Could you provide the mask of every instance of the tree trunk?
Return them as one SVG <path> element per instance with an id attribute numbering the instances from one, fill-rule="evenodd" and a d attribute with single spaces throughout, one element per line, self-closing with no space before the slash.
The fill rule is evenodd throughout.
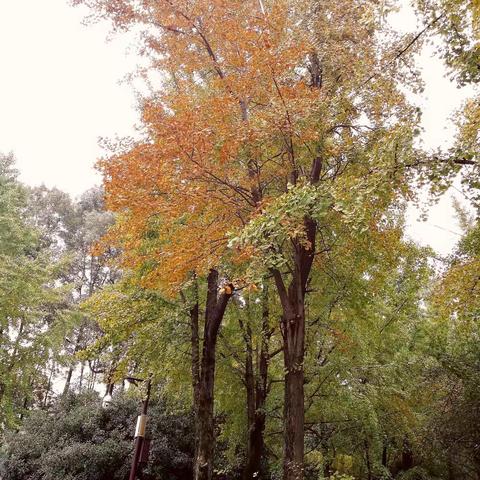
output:
<path id="1" fill-rule="evenodd" d="M 63 391 L 63 395 L 66 395 L 68 392 L 70 388 L 71 381 L 73 373 L 73 368 L 71 365 L 68 370 L 64 387 Z"/>
<path id="2" fill-rule="evenodd" d="M 84 374 L 85 362 L 82 361 L 81 364 L 79 379 L 79 387 L 78 385 L 79 392 L 81 392 L 83 387 Z"/>
<path id="3" fill-rule="evenodd" d="M 368 441 L 365 438 L 364 442 L 365 452 L 365 459 L 367 470 L 367 480 L 372 480 L 372 464 L 370 456 L 370 450 Z"/>
<path id="4" fill-rule="evenodd" d="M 407 471 L 413 467 L 414 465 L 414 461 L 413 452 L 408 437 L 405 437 L 403 443 L 402 455 L 401 460 L 402 461 L 401 468 L 402 471 Z"/>
<path id="5" fill-rule="evenodd" d="M 299 480 L 303 479 L 304 437 L 304 373 L 302 364 L 303 360 L 294 356 L 287 356 L 284 363 L 286 372 L 285 380 L 284 421 L 284 463 L 283 467 L 284 475 L 284 480 Z"/>
<path id="6" fill-rule="evenodd" d="M 193 297 L 193 304 L 189 310 L 191 337 L 191 372 L 192 388 L 193 406 L 192 410 L 194 418 L 195 431 L 198 432 L 198 411 L 200 391 L 200 373 L 199 326 L 199 307 L 198 284 L 196 276 L 194 274 Z M 195 436 L 194 454 L 194 458 L 197 458 L 198 444 L 198 435 Z"/>
<path id="7" fill-rule="evenodd" d="M 304 219 L 305 241 L 301 242 L 292 239 L 292 250 L 291 279 L 287 289 L 283 274 L 277 269 L 271 269 L 274 278 L 282 308 L 281 328 L 282 330 L 285 374 L 284 425 L 284 447 L 283 480 L 302 480 L 304 476 L 303 460 L 304 454 L 304 353 L 305 345 L 305 295 L 316 250 L 316 243 L 317 223 L 307 215 Z M 322 167 L 322 161 L 320 157 L 316 157 L 311 164 L 310 183 L 315 186 L 319 181 Z"/>
<path id="8" fill-rule="evenodd" d="M 382 454 L 382 466 L 386 468 L 388 468 L 388 441 L 386 438 L 383 443 Z"/>
<path id="9" fill-rule="evenodd" d="M 191 332 L 191 365 L 192 387 L 194 411 L 198 405 L 199 395 L 200 369 L 199 332 L 199 308 L 198 287 L 197 278 L 194 279 L 193 296 L 194 294 L 193 304 L 189 311 Z"/>
<path id="10" fill-rule="evenodd" d="M 52 385 L 52 380 L 55 370 L 55 361 L 53 361 L 48 380 L 44 397 L 43 404 L 43 408 L 46 408 L 48 404 L 49 397 Z"/>
<path id="11" fill-rule="evenodd" d="M 243 328 L 246 347 L 245 370 L 244 382 L 246 387 L 247 424 L 248 430 L 246 458 L 246 462 L 243 474 L 243 479 L 248 480 L 252 479 L 255 472 L 259 472 L 259 459 L 255 458 L 260 454 L 257 450 L 258 437 L 258 432 L 255 432 L 256 428 L 255 422 L 256 418 L 256 401 L 255 380 L 253 360 L 253 351 L 251 330 L 250 325 L 247 325 L 246 332 Z M 240 322 L 242 327 L 244 322 Z"/>
<path id="12" fill-rule="evenodd" d="M 69 392 L 71 384 L 71 382 L 74 370 L 74 366 L 70 366 L 68 370 L 66 380 L 63 391 L 63 395 L 65 395 Z M 79 329 L 78 335 L 77 335 L 75 343 L 73 353 L 73 357 L 80 349 L 83 336 L 83 331 L 84 327 L 82 325 Z"/>
<path id="13" fill-rule="evenodd" d="M 303 480 L 304 432 L 304 370 L 303 366 L 304 356 L 305 320 L 303 297 L 293 303 L 291 298 L 295 296 L 296 283 L 294 278 L 288 293 L 283 286 L 283 281 L 276 277 L 283 308 L 282 327 L 285 375 L 284 392 L 284 460 L 283 468 L 284 480 Z"/>
<path id="14" fill-rule="evenodd" d="M 229 300 L 233 292 L 233 286 L 230 285 L 224 288 L 222 293 L 218 296 L 218 272 L 213 269 L 209 271 L 208 280 L 207 301 L 205 315 L 205 324 L 202 353 L 200 377 L 198 393 L 197 428 L 197 448 L 194 469 L 194 480 L 211 480 L 213 473 L 214 436 L 214 397 L 215 355 L 219 329 Z"/>
<path id="15" fill-rule="evenodd" d="M 265 414 L 265 404 L 268 392 L 268 373 L 270 328 L 269 323 L 268 294 L 267 284 L 265 283 L 263 287 L 262 304 L 262 326 L 260 350 L 257 354 L 257 371 L 255 376 L 254 369 L 252 341 L 250 328 L 247 326 L 246 336 L 245 338 L 247 346 L 245 381 L 247 393 L 247 410 L 248 428 L 247 451 L 246 464 L 243 473 L 243 480 L 263 479 L 267 477 L 267 471 L 265 459 L 265 450 L 264 435 L 266 415 Z"/>
<path id="16" fill-rule="evenodd" d="M 297 244 L 295 258 L 295 271 L 287 292 L 279 270 L 273 271 L 283 310 L 281 322 L 283 341 L 285 376 L 284 393 L 284 450 L 283 475 L 284 480 L 303 480 L 304 434 L 304 364 L 305 324 L 305 304 L 304 295 L 311 265 L 304 264 L 305 252 L 304 247 Z M 314 240 L 311 247 L 314 248 Z"/>

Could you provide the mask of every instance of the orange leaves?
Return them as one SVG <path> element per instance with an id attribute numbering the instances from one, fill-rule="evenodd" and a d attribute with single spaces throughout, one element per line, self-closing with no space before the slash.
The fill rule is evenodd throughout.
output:
<path id="1" fill-rule="evenodd" d="M 264 0 L 263 9 L 258 0 L 124 0 L 118 3 L 126 13 L 119 13 L 124 23 L 141 24 L 145 27 L 142 46 L 162 80 L 162 87 L 142 104 L 142 118 L 148 138 L 98 164 L 104 175 L 108 207 L 122 215 L 115 236 L 126 246 L 124 257 L 127 264 L 148 264 L 148 281 L 169 285 L 179 284 L 189 271 L 205 272 L 217 263 L 237 264 L 249 260 L 254 253 L 246 248 L 240 252 L 229 250 L 226 240 L 230 232 L 240 230 L 254 218 L 271 199 L 280 198 L 291 182 L 307 183 L 313 162 L 320 154 L 325 174 L 333 177 L 348 165 L 350 174 L 337 181 L 338 196 L 350 200 L 355 178 L 371 171 L 370 158 L 355 158 L 355 143 L 366 145 L 370 129 L 354 129 L 362 113 L 378 110 L 400 112 L 396 105 L 403 100 L 389 92 L 388 97 L 357 89 L 378 64 L 370 2 L 313 2 L 302 0 Z M 102 10 L 117 4 L 108 0 L 88 0 Z"/>

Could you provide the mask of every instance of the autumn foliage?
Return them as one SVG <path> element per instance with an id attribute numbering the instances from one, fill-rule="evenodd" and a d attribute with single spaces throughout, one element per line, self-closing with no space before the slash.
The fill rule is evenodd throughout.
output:
<path id="1" fill-rule="evenodd" d="M 148 259 L 155 264 L 149 280 L 160 277 L 165 285 L 180 285 L 188 271 L 207 272 L 209 268 L 240 253 L 226 249 L 230 238 L 292 185 L 308 180 L 314 159 L 322 158 L 321 178 L 328 184 L 348 167 L 351 171 L 339 184 L 336 196 L 346 196 L 365 173 L 378 176 L 377 185 L 383 180 L 385 166 L 378 133 L 382 132 L 381 142 L 396 142 L 398 163 L 409 138 L 398 139 L 398 135 L 409 133 L 403 121 L 412 117 L 393 81 L 386 77 L 393 39 L 379 43 L 375 35 L 379 12 L 374 4 L 367 2 L 338 2 L 334 5 L 313 2 L 199 1 L 94 2 L 100 14 L 112 16 L 118 28 L 126 28 L 135 23 L 149 27 L 143 32 L 145 49 L 151 60 L 153 69 L 161 75 L 161 86 L 142 106 L 146 141 L 134 142 L 100 163 L 105 179 L 108 207 L 121 213 L 121 221 L 114 235 L 121 238 L 130 265 Z M 368 143 L 373 159 L 361 158 L 359 154 Z M 145 243 L 146 231 L 162 241 Z"/>
<path id="2" fill-rule="evenodd" d="M 335 271 L 335 259 L 328 255 L 339 241 L 348 250 L 377 238 L 388 238 L 393 227 L 384 217 L 395 202 L 410 195 L 409 170 L 415 155 L 413 141 L 418 111 L 407 103 L 397 81 L 416 89 L 416 78 L 409 68 L 415 42 L 397 38 L 382 21 L 390 8 L 387 2 L 342 1 L 334 2 L 297 0 L 263 1 L 184 0 L 138 1 L 85 0 L 99 16 L 111 18 L 118 29 L 138 29 L 151 67 L 142 73 L 148 81 L 160 83 L 142 103 L 143 140 L 112 146 L 113 154 L 99 163 L 105 179 L 107 206 L 120 215 L 110 238 L 122 247 L 124 265 L 141 268 L 143 285 L 158 286 L 174 296 L 191 275 L 208 276 L 209 287 L 224 277 L 238 289 L 260 282 L 265 275 L 273 277 L 282 311 L 280 326 L 284 342 L 285 386 L 285 428 L 284 479 L 290 480 L 303 478 L 304 436 L 304 368 L 307 292 L 314 267 L 327 265 Z M 222 318 L 214 316 L 213 352 Z M 212 428 L 212 403 L 204 410 L 209 412 Z M 214 353 L 204 346 L 214 365 Z M 213 372 L 208 386 L 213 393 Z M 221 306 L 226 291 L 221 289 Z"/>

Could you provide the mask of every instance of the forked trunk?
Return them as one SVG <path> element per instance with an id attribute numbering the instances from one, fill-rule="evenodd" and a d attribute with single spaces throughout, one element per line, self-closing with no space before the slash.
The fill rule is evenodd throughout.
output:
<path id="1" fill-rule="evenodd" d="M 284 428 L 284 447 L 283 480 L 302 480 L 304 476 L 304 384 L 305 314 L 305 296 L 316 250 L 316 242 L 317 224 L 315 220 L 307 216 L 304 219 L 305 241 L 292 240 L 293 251 L 291 279 L 287 289 L 284 276 L 277 268 L 272 271 L 282 307 L 282 313 L 281 325 L 282 329 L 285 373 Z M 319 181 L 322 165 L 321 157 L 313 159 L 310 176 L 310 183 L 315 186 Z M 312 79 L 313 86 L 318 86 L 316 82 Z"/>
<path id="2" fill-rule="evenodd" d="M 290 283 L 287 290 L 282 275 L 277 269 L 272 271 L 280 298 L 283 313 L 281 323 L 283 342 L 285 376 L 284 395 L 284 443 L 283 480 L 302 480 L 304 476 L 304 371 L 305 327 L 305 294 L 315 252 L 316 225 L 311 219 L 305 218 L 305 229 L 309 246 L 294 242 L 294 269 Z"/>
<path id="3" fill-rule="evenodd" d="M 218 295 L 218 272 L 212 268 L 208 276 L 208 282 L 207 301 L 205 313 L 205 323 L 199 383 L 198 384 L 198 397 L 196 433 L 196 447 L 194 469 L 194 480 L 211 480 L 213 471 L 214 444 L 215 440 L 214 429 L 214 390 L 216 345 L 220 326 L 229 300 L 233 293 L 233 286 L 230 285 L 224 288 L 222 293 Z"/>

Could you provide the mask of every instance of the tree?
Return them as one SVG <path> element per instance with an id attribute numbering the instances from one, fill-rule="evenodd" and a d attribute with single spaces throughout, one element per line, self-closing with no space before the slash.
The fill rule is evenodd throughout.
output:
<path id="1" fill-rule="evenodd" d="M 2 428 L 15 425 L 28 406 L 42 403 L 45 389 L 49 383 L 47 369 L 48 362 L 53 353 L 58 350 L 61 344 L 61 314 L 65 301 L 65 292 L 54 284 L 59 268 L 42 246 L 39 240 L 39 233 L 29 223 L 27 205 L 27 190 L 17 181 L 13 155 L 1 155 L 0 160 L 0 363 L 0 424 Z"/>
<path id="2" fill-rule="evenodd" d="M 228 301 L 233 293 L 233 288 L 227 285 L 222 292 L 218 292 L 218 272 L 212 269 L 208 275 L 204 293 L 206 298 L 205 302 L 200 298 L 197 278 L 193 278 L 190 286 L 185 285 L 185 291 L 177 302 L 165 299 L 154 292 L 146 290 L 135 283 L 135 277 L 126 279 L 119 287 L 108 289 L 93 297 L 89 302 L 88 309 L 96 315 L 104 334 L 91 351 L 107 348 L 108 356 L 113 359 L 115 374 L 112 380 L 123 374 L 154 373 L 162 382 L 166 373 L 170 376 L 173 370 L 178 374 L 185 362 L 175 363 L 183 353 L 179 346 L 188 349 L 190 369 L 190 382 L 194 404 L 193 408 L 197 433 L 196 458 L 196 469 L 202 470 L 195 475 L 213 475 L 214 425 L 214 383 L 217 340 L 220 326 Z M 205 303 L 204 322 L 200 323 L 201 307 Z M 164 346 L 160 355 L 159 344 Z M 135 341 L 131 339 L 132 331 L 135 335 Z M 113 345 L 113 351 L 108 349 Z"/>
<path id="3" fill-rule="evenodd" d="M 431 435 L 443 456 L 443 466 L 447 471 L 449 480 L 460 478 L 474 478 L 480 474 L 480 459 L 479 444 L 480 418 L 478 414 L 480 405 L 479 386 L 478 344 L 479 326 L 478 316 L 479 308 L 478 281 L 480 242 L 478 221 L 466 221 L 467 217 L 463 215 L 463 225 L 465 232 L 454 255 L 451 256 L 448 266 L 433 290 L 431 304 L 431 318 L 429 326 L 429 352 L 435 359 L 434 376 L 431 380 L 437 387 L 436 403 L 433 407 L 429 426 Z"/>
<path id="4" fill-rule="evenodd" d="M 194 276 L 176 301 L 165 298 L 156 291 L 141 286 L 135 272 L 129 272 L 122 281 L 97 293 L 84 304 L 84 313 L 96 319 L 103 334 L 82 355 L 92 362 L 96 360 L 104 364 L 113 363 L 115 371 L 112 380 L 119 381 L 127 375 L 144 376 L 152 374 L 155 381 L 161 383 L 166 396 L 175 403 L 191 409 L 195 417 L 198 407 L 200 360 L 200 340 L 203 336 L 204 328 L 200 321 L 199 299 L 205 295 L 205 284 Z M 268 351 L 274 331 L 269 310 L 274 307 L 268 301 L 267 282 L 260 291 L 245 292 L 235 300 L 236 308 L 230 310 L 219 338 L 219 381 L 216 388 L 215 417 L 216 428 L 222 431 L 222 442 L 228 444 L 235 456 L 240 451 L 246 454 L 241 460 L 244 464 L 244 476 L 250 478 L 266 470 L 267 459 L 264 444 L 264 432 L 266 420 L 266 399 L 271 386 L 268 372 L 270 361 L 281 351 L 276 344 L 273 352 Z M 245 390 L 245 397 L 239 395 L 232 399 L 231 388 Z"/>
<path id="5" fill-rule="evenodd" d="M 405 444 L 417 445 L 415 434 L 421 427 L 420 413 L 426 402 L 427 393 L 418 392 L 418 383 L 424 371 L 420 330 L 425 320 L 422 304 L 426 299 L 431 272 L 428 264 L 429 252 L 402 241 L 398 231 L 392 230 L 387 236 L 369 244 L 367 252 L 357 247 L 346 261 L 339 258 L 335 278 L 324 278 L 320 284 L 324 292 L 317 303 L 313 297 L 309 308 L 312 313 L 306 363 L 306 423 L 307 445 L 310 451 L 307 466 L 315 469 L 327 477 L 337 471 L 359 478 L 382 478 L 387 475 L 395 476 L 406 465 L 400 465 Z"/>
<path id="6" fill-rule="evenodd" d="M 125 142 L 113 147 L 114 154 L 100 163 L 105 179 L 108 206 L 123 215 L 114 233 L 122 238 L 126 262 L 133 264 L 148 257 L 155 266 L 149 279 L 173 289 L 183 281 L 189 270 L 206 276 L 211 268 L 223 263 L 227 275 L 230 259 L 238 263 L 239 252 L 230 247 L 236 243 L 243 259 L 257 259 L 257 274 L 273 275 L 283 312 L 281 326 L 284 341 L 285 385 L 285 432 L 284 479 L 303 478 L 304 434 L 304 372 L 306 301 L 312 268 L 328 258 L 329 245 L 321 236 L 356 235 L 380 225 L 383 212 L 401 194 L 409 193 L 404 167 L 414 163 L 413 139 L 418 113 L 407 104 L 397 85 L 412 80 L 402 63 L 409 66 L 416 42 L 401 42 L 382 24 L 383 6 L 364 2 L 242 1 L 228 2 L 192 1 L 130 1 L 85 0 L 102 17 L 110 17 L 119 29 L 143 25 L 142 50 L 151 58 L 153 68 L 162 75 L 162 87 L 142 103 L 146 141 Z M 154 250 L 138 252 L 143 233 L 153 226 L 160 240 Z M 236 284 L 253 279 L 236 275 Z"/>
<path id="7" fill-rule="evenodd" d="M 67 194 L 55 188 L 51 189 L 41 186 L 29 190 L 29 222 L 33 224 L 40 234 L 40 242 L 44 248 L 49 250 L 53 258 L 64 266 L 57 280 L 70 289 L 70 296 L 68 304 L 71 313 L 65 329 L 65 353 L 57 361 L 68 364 L 64 389 L 65 394 L 70 388 L 77 364 L 76 354 L 94 340 L 99 333 L 95 322 L 89 321 L 81 315 L 77 307 L 81 302 L 103 287 L 116 281 L 120 273 L 109 262 L 115 254 L 114 250 L 106 248 L 104 254 L 95 256 L 93 249 L 96 242 L 103 236 L 113 220 L 112 215 L 103 209 L 103 191 L 99 188 L 95 187 L 83 193 L 79 199 L 75 201 Z M 80 390 L 84 383 L 84 364 L 80 365 L 79 384 Z"/>

